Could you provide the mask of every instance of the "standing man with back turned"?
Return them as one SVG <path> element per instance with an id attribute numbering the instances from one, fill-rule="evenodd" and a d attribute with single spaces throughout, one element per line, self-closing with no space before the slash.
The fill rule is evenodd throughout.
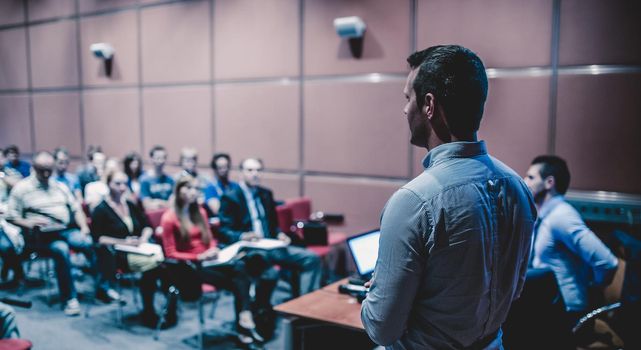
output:
<path id="1" fill-rule="evenodd" d="M 381 234 L 378 258 L 369 293 L 362 305 L 362 321 L 369 336 L 377 343 L 393 349 L 501 349 L 501 328 L 513 300 L 518 298 L 524 282 L 536 212 L 531 195 L 519 176 L 504 164 L 487 154 L 485 143 L 477 140 L 476 134 L 482 117 L 488 84 L 484 66 L 476 54 L 460 46 L 449 45 L 432 47 L 411 55 L 407 60 L 411 68 L 404 91 L 407 101 L 404 111 L 411 131 L 411 143 L 429 151 L 423 162 L 426 171 L 394 193 L 386 205 L 381 218 Z"/>

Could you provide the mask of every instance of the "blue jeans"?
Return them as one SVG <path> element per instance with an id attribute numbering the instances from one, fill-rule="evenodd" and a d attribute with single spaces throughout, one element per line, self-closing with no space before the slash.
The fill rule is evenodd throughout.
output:
<path id="1" fill-rule="evenodd" d="M 96 265 L 96 259 L 92 239 L 89 235 L 85 235 L 76 229 L 69 229 L 56 233 L 35 233 L 41 235 L 39 246 L 45 253 L 50 254 L 54 261 L 56 274 L 61 301 L 64 302 L 77 297 L 77 296 L 71 273 L 72 267 L 70 259 L 70 248 L 85 255 L 89 263 L 92 274 L 96 275 L 95 271 Z"/>
<path id="2" fill-rule="evenodd" d="M 285 269 L 300 273 L 300 278 L 299 285 L 292 286 L 292 290 L 298 290 L 300 293 L 294 292 L 294 295 L 298 294 L 302 295 L 314 291 L 320 287 L 321 271 L 321 259 L 314 253 L 304 248 L 295 246 L 289 246 L 282 249 L 275 249 L 267 251 L 266 258 L 272 264 L 279 265 Z"/>
<path id="3" fill-rule="evenodd" d="M 17 253 L 12 243 L 9 239 L 4 231 L 0 227 L 0 257 L 4 263 L 3 269 L 7 268 L 14 271 L 14 276 L 13 278 L 18 280 L 22 278 L 24 274 L 20 260 L 20 258 Z"/>

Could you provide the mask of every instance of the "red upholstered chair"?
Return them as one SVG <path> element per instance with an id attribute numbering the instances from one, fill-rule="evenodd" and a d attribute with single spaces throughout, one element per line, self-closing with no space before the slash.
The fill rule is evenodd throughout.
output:
<path id="1" fill-rule="evenodd" d="M 292 219 L 295 221 L 306 221 L 310 219 L 311 211 L 312 213 L 311 206 L 311 199 L 306 197 L 302 197 L 298 198 L 285 199 L 285 205 L 292 209 Z"/>
<path id="2" fill-rule="evenodd" d="M 292 226 L 294 225 L 293 212 L 291 207 L 286 204 L 282 205 L 276 206 L 276 210 L 278 221 L 278 226 L 282 232 L 292 232 Z"/>
<path id="3" fill-rule="evenodd" d="M 149 222 L 149 223 L 154 230 L 158 227 L 160 226 L 160 224 L 162 216 L 167 209 L 165 208 L 159 208 L 161 209 L 146 210 L 145 213 Z"/>
<path id="4" fill-rule="evenodd" d="M 29 341 L 25 339 L 20 339 L 11 338 L 7 339 L 0 339 L 0 350 L 27 350 L 31 349 L 32 345 L 33 344 Z"/>

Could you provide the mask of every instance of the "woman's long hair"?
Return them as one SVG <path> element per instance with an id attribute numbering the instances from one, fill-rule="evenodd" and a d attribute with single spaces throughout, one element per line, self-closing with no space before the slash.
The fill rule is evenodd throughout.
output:
<path id="1" fill-rule="evenodd" d="M 185 203 L 181 198 L 180 194 L 180 190 L 187 185 L 196 181 L 192 176 L 183 176 L 178 179 L 174 188 L 174 196 L 173 209 L 180 223 L 179 229 L 181 241 L 185 242 L 189 240 L 189 221 L 200 228 L 202 240 L 205 246 L 209 246 L 211 239 L 211 233 L 203 217 L 200 212 L 200 206 L 197 201 L 190 204 Z M 184 209 L 186 205 L 189 205 L 188 210 L 188 215 L 184 215 Z"/>
<path id="2" fill-rule="evenodd" d="M 135 152 L 131 152 L 125 156 L 123 161 L 124 171 L 127 176 L 132 180 L 137 180 L 142 174 L 143 168 L 143 164 L 141 156 Z M 138 161 L 138 167 L 135 171 L 131 167 L 131 163 L 134 161 Z"/>

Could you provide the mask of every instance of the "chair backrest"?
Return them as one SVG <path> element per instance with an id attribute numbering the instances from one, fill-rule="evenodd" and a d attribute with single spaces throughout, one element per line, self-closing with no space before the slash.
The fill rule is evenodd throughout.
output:
<path id="1" fill-rule="evenodd" d="M 161 209 L 146 210 L 145 213 L 149 222 L 149 223 L 153 229 L 156 229 L 160 224 L 162 216 L 167 209 L 165 208 L 159 208 Z"/>
<path id="2" fill-rule="evenodd" d="M 285 204 L 292 209 L 292 215 L 294 221 L 305 221 L 309 220 L 312 211 L 311 206 L 311 199 L 307 197 L 301 197 L 297 198 L 285 199 Z"/>
<path id="3" fill-rule="evenodd" d="M 283 232 L 292 232 L 292 227 L 294 223 L 293 214 L 292 208 L 289 205 L 285 204 L 284 205 L 280 205 L 276 207 L 276 211 L 277 215 L 279 228 Z"/>

